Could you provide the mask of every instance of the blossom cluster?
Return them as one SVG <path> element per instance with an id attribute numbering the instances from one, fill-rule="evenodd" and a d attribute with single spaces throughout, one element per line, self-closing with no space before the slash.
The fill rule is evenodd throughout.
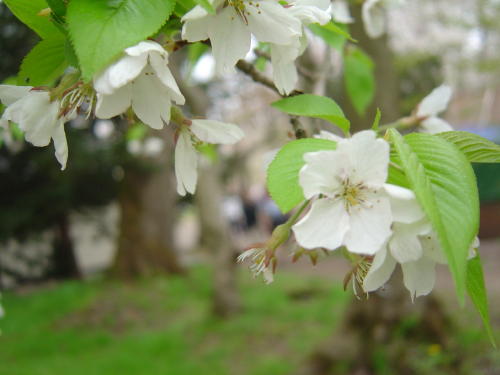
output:
<path id="1" fill-rule="evenodd" d="M 0 120 L 0 126 L 7 129 L 10 122 L 16 123 L 24 133 L 26 140 L 36 146 L 46 146 L 53 140 L 57 159 L 64 170 L 67 164 L 68 152 L 64 124 L 76 117 L 78 111 L 85 110 L 88 116 L 93 112 L 98 119 L 107 119 L 127 113 L 130 107 L 139 120 L 154 129 L 160 129 L 171 121 L 172 104 L 183 105 L 185 100 L 168 65 L 169 53 L 163 46 L 151 39 L 125 49 L 121 57 L 95 76 L 92 83 L 84 84 L 80 80 L 62 79 L 60 86 L 52 90 L 40 87 L 0 85 L 0 101 L 8 107 Z M 250 49 L 252 36 L 261 42 L 269 43 L 275 85 L 282 94 L 288 94 L 294 89 L 298 79 L 294 61 L 304 50 L 307 44 L 304 26 L 313 23 L 325 24 L 332 17 L 329 12 L 330 0 L 293 0 L 285 4 L 274 0 L 208 0 L 217 12 L 210 14 L 201 6 L 196 6 L 182 18 L 182 37 L 189 42 L 209 40 L 214 54 L 218 73 L 225 74 L 233 70 L 238 60 L 244 58 Z M 175 157 L 176 161 L 175 170 L 178 181 L 178 194 L 194 193 L 197 179 L 197 146 L 204 142 L 216 144 L 232 144 L 243 138 L 243 133 L 237 126 L 216 121 L 182 119 L 177 125 Z"/>

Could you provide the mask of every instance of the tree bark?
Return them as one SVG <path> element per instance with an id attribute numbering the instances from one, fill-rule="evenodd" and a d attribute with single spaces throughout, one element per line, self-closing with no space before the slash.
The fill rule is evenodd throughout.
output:
<path id="1" fill-rule="evenodd" d="M 57 279 L 65 279 L 80 278 L 81 274 L 74 249 L 73 242 L 70 235 L 70 223 L 68 215 L 62 215 L 58 218 L 54 233 L 52 264 L 51 271 L 49 276 L 51 276 Z"/>
<path id="2" fill-rule="evenodd" d="M 117 256 L 112 271 L 112 276 L 124 279 L 130 279 L 157 273 L 184 273 L 184 269 L 179 262 L 174 246 L 173 231 L 175 222 L 176 204 L 177 198 L 174 187 L 174 179 L 171 165 L 173 152 L 173 135 L 171 129 L 167 127 L 159 131 L 152 132 L 152 134 L 162 138 L 165 145 L 164 149 L 154 160 L 154 171 L 142 171 L 134 167 L 126 168 L 118 200 L 121 211 L 120 231 Z"/>

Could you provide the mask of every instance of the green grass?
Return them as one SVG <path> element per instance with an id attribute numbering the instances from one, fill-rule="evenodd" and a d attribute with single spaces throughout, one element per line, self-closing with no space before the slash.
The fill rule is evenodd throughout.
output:
<path id="1" fill-rule="evenodd" d="M 0 323 L 0 375 L 125 375 L 129 374 L 162 375 L 286 374 L 294 368 L 324 339 L 331 335 L 350 296 L 341 290 L 340 285 L 332 285 L 323 279 L 306 278 L 280 274 L 276 282 L 268 286 L 245 275 L 241 285 L 245 313 L 230 319 L 215 319 L 211 313 L 211 288 L 210 275 L 206 269 L 195 269 L 188 278 L 157 278 L 145 280 L 133 285 L 106 282 L 69 282 L 24 295 L 5 294 L 2 299 L 7 315 Z"/>

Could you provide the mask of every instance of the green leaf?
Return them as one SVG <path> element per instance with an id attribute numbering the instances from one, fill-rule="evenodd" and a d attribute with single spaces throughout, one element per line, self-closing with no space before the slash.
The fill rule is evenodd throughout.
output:
<path id="1" fill-rule="evenodd" d="M 54 35 L 55 34 L 59 34 L 59 30 L 55 26 L 50 20 L 49 16 L 42 16 L 38 15 L 41 10 L 48 8 L 48 3 L 44 0 L 4 0 L 4 2 L 16 17 L 33 30 L 43 39 Z"/>
<path id="2" fill-rule="evenodd" d="M 337 24 L 333 21 L 332 21 L 324 25 L 312 24 L 308 26 L 311 31 L 315 34 L 320 37 L 329 45 L 337 50 L 342 51 L 347 39 L 353 42 L 356 42 L 347 31 L 347 25 Z"/>
<path id="3" fill-rule="evenodd" d="M 215 9 L 211 3 L 207 0 L 195 0 L 197 4 L 203 7 L 207 12 L 211 14 L 215 14 Z"/>
<path id="4" fill-rule="evenodd" d="M 184 0 L 180 1 L 177 1 L 175 7 L 174 14 L 181 18 L 182 17 L 194 7 L 197 5 L 196 1 L 194 0 Z"/>
<path id="5" fill-rule="evenodd" d="M 489 314 L 488 301 L 485 285 L 481 260 L 478 253 L 474 258 L 470 259 L 467 264 L 467 291 L 481 317 L 488 336 L 493 346 L 496 348 L 495 339 L 492 330 L 490 318 Z"/>
<path id="6" fill-rule="evenodd" d="M 54 13 L 59 17 L 64 17 L 66 14 L 66 5 L 64 1 L 62 0 L 46 0 L 48 4 Z"/>
<path id="7" fill-rule="evenodd" d="M 356 111 L 362 116 L 365 112 L 367 108 L 373 101 L 375 90 L 374 65 L 370 57 L 358 48 L 350 48 L 347 53 L 344 60 L 345 72 L 345 83 L 346 91 Z"/>
<path id="8" fill-rule="evenodd" d="M 272 198 L 276 203 L 282 212 L 286 213 L 298 204 L 305 199 L 302 189 L 299 183 L 299 171 L 305 163 L 303 156 L 305 153 L 323 150 L 334 150 L 336 147 L 336 143 L 330 140 L 314 138 L 306 138 L 292 141 L 283 146 L 268 167 L 267 172 L 267 188 Z"/>
<path id="9" fill-rule="evenodd" d="M 378 132 L 379 128 L 379 125 L 381 117 L 381 112 L 379 108 L 377 108 L 376 113 L 371 129 L 377 132 Z"/>
<path id="10" fill-rule="evenodd" d="M 55 38 L 46 39 L 39 42 L 26 56 L 22 62 L 18 78 L 18 84 L 35 86 L 52 85 L 56 79 L 60 77 L 69 64 L 66 58 L 66 39 L 61 33 L 59 36 Z"/>
<path id="11" fill-rule="evenodd" d="M 83 76 L 86 81 L 90 81 L 94 75 L 99 72 L 123 52 L 125 48 L 132 46 L 144 40 L 161 28 L 172 12 L 176 0 L 72 0 L 69 4 L 67 12 L 67 20 L 74 47 L 79 60 Z"/>
<path id="12" fill-rule="evenodd" d="M 415 193 L 417 198 L 438 236 L 442 248 L 447 258 L 450 269 L 454 279 L 459 300 L 463 304 L 465 295 L 468 249 L 478 231 L 479 221 L 479 204 L 478 193 L 474 173 L 470 164 L 462 153 L 453 145 L 437 136 L 428 134 L 411 134 L 403 137 L 392 128 L 389 133 L 395 151 L 400 159 L 400 164 L 406 175 L 410 187 Z"/>
<path id="13" fill-rule="evenodd" d="M 342 110 L 336 102 L 327 97 L 308 94 L 304 94 L 285 98 L 276 102 L 272 103 L 272 106 L 286 113 L 293 115 L 303 116 L 323 119 L 328 121 L 342 129 L 345 134 L 349 132 L 350 125 L 349 121 L 345 116 Z"/>
<path id="14" fill-rule="evenodd" d="M 456 145 L 465 155 L 470 162 L 481 163 L 500 163 L 500 146 L 478 135 L 463 131 L 452 131 L 448 132 L 438 133 L 437 135 L 446 140 Z"/>

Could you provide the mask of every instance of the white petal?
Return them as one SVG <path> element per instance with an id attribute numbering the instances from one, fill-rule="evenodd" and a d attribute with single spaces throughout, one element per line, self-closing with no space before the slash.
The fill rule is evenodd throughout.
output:
<path id="1" fill-rule="evenodd" d="M 440 133 L 441 132 L 452 131 L 453 127 L 447 122 L 437 117 L 430 117 L 421 122 L 421 123 L 419 127 L 420 132 L 432 134 Z"/>
<path id="2" fill-rule="evenodd" d="M 341 140 L 345 139 L 335 134 L 321 129 L 318 135 L 314 135 L 314 138 L 325 139 L 330 140 L 336 142 L 343 141 Z"/>
<path id="3" fill-rule="evenodd" d="M 52 136 L 54 144 L 55 150 L 55 155 L 58 161 L 61 165 L 61 170 L 65 170 L 68 157 L 68 146 L 66 137 L 65 133 L 64 124 L 61 122 L 56 128 Z"/>
<path id="4" fill-rule="evenodd" d="M 132 85 L 130 84 L 118 89 L 111 95 L 97 94 L 96 112 L 96 117 L 103 119 L 107 119 L 124 113 L 131 104 L 131 95 Z"/>
<path id="5" fill-rule="evenodd" d="M 411 190 L 398 186 L 390 184 L 384 184 L 384 189 L 387 193 L 390 199 L 393 219 L 394 221 L 404 223 L 410 223 L 415 222 L 423 218 L 425 215 L 416 199 L 415 194 Z"/>
<path id="6" fill-rule="evenodd" d="M 414 262 L 405 263 L 401 265 L 403 273 L 403 280 L 406 287 L 410 292 L 412 300 L 417 297 L 429 294 L 432 290 L 435 284 L 435 262 L 426 257 L 423 257 Z"/>
<path id="7" fill-rule="evenodd" d="M 185 103 L 185 99 L 180 90 L 170 70 L 167 65 L 167 59 L 162 57 L 161 55 L 155 53 L 150 55 L 150 62 L 151 66 L 157 75 L 158 79 L 162 82 L 165 87 L 169 89 L 172 98 L 177 104 L 181 105 Z"/>
<path id="8" fill-rule="evenodd" d="M 352 138 L 348 138 L 338 143 L 337 150 L 340 152 L 345 152 L 349 155 L 351 162 L 351 169 L 350 178 L 353 183 L 357 183 L 361 182 L 366 185 L 381 186 L 387 179 L 389 159 L 389 144 L 384 140 L 380 138 L 376 139 L 376 133 L 370 130 L 366 130 L 355 134 Z"/>
<path id="9" fill-rule="evenodd" d="M 349 215 L 349 229 L 344 238 L 344 244 L 350 252 L 362 254 L 373 255 L 384 245 L 391 235 L 391 228 L 392 218 L 389 200 L 382 196 L 368 198 L 366 203 L 351 207 Z"/>
<path id="10" fill-rule="evenodd" d="M 452 88 L 446 85 L 441 85 L 433 90 L 431 93 L 422 100 L 418 107 L 417 116 L 421 117 L 428 116 L 435 116 L 440 113 L 444 111 L 447 107 L 452 95 Z"/>
<path id="11" fill-rule="evenodd" d="M 202 141 L 214 144 L 234 144 L 244 137 L 244 132 L 237 126 L 232 124 L 211 120 L 195 120 L 192 120 L 191 131 Z"/>
<path id="12" fill-rule="evenodd" d="M 347 2 L 343 0 L 334 0 L 331 6 L 331 11 L 333 18 L 336 22 L 347 24 L 353 23 L 355 19 L 351 16 Z"/>
<path id="13" fill-rule="evenodd" d="M 214 57 L 216 61 L 216 70 L 219 75 L 233 72 L 237 61 L 245 57 L 250 49 L 251 43 L 251 35 L 248 28 L 236 13 L 232 7 L 226 7 L 215 17 L 208 30 L 212 46 Z"/>
<path id="14" fill-rule="evenodd" d="M 197 180 L 197 154 L 192 144 L 189 132 L 184 130 L 180 132 L 175 149 L 175 172 L 177 180 L 177 193 L 183 196 L 188 192 L 192 194 L 195 192 Z"/>
<path id="15" fill-rule="evenodd" d="M 32 92 L 21 100 L 24 106 L 24 110 L 22 114 L 22 118 L 18 122 L 20 129 L 24 131 L 26 140 L 36 146 L 40 147 L 47 146 L 50 142 L 53 133 L 58 125 L 58 120 L 59 102 L 50 102 L 50 98 L 47 92 L 32 91 Z"/>
<path id="16" fill-rule="evenodd" d="M 167 124 L 170 120 L 171 99 L 169 92 L 157 78 L 153 75 L 150 67 L 146 67 L 144 71 L 134 82 L 132 89 L 132 107 L 135 113 L 140 120 L 154 129 L 161 129 L 166 121 Z"/>
<path id="17" fill-rule="evenodd" d="M 299 172 L 299 182 L 303 190 L 305 198 L 309 199 L 318 194 L 323 194 L 332 197 L 339 191 L 342 185 L 339 176 L 343 175 L 343 169 L 348 159 L 346 155 L 335 151 L 319 151 L 304 154 L 304 159 L 306 163 Z"/>
<path id="18" fill-rule="evenodd" d="M 279 91 L 282 95 L 287 95 L 292 92 L 296 85 L 298 80 L 297 70 L 295 64 L 295 60 L 299 55 L 301 47 L 299 39 L 297 42 L 292 45 L 285 46 L 273 44 L 270 45 L 271 59 L 273 70 L 273 79 Z"/>
<path id="19" fill-rule="evenodd" d="M 330 21 L 331 15 L 327 10 L 329 6 L 329 1 L 321 0 L 322 1 L 307 0 L 305 1 L 296 1 L 294 5 L 289 8 L 290 13 L 301 21 L 303 25 L 307 25 L 313 23 L 317 23 L 323 25 Z"/>
<path id="20" fill-rule="evenodd" d="M 281 5 L 273 2 L 263 1 L 257 3 L 260 7 L 250 6 L 247 5 L 248 16 L 247 14 L 248 26 L 251 31 L 260 42 L 266 42 L 280 44 L 288 44 L 292 43 L 295 37 L 302 35 L 302 25 L 300 21 L 294 17 Z"/>
<path id="21" fill-rule="evenodd" d="M 212 22 L 217 22 L 214 20 L 216 16 L 209 15 L 201 6 L 197 6 L 185 15 L 182 19 L 184 23 L 182 30 L 182 38 L 190 42 L 194 42 L 209 39 L 208 31 Z"/>
<path id="22" fill-rule="evenodd" d="M 363 3 L 362 12 L 362 17 L 365 29 L 369 37 L 373 38 L 377 38 L 381 36 L 385 33 L 386 26 L 385 15 L 384 9 L 382 5 L 382 0 L 368 0 Z"/>
<path id="23" fill-rule="evenodd" d="M 430 232 L 432 233 L 421 236 L 420 239 L 425 257 L 427 257 L 431 259 L 435 262 L 442 264 L 447 264 L 447 259 L 445 254 L 442 249 L 437 235 L 435 232 Z"/>
<path id="24" fill-rule="evenodd" d="M 429 222 L 426 219 L 419 222 L 410 224 L 394 223 L 393 226 L 393 234 L 389 242 L 389 248 L 392 255 L 399 263 L 404 263 L 417 260 L 423 256 L 423 250 L 419 236 L 429 232 L 431 227 Z"/>
<path id="25" fill-rule="evenodd" d="M 368 272 L 364 279 L 363 284 L 363 288 L 365 292 L 371 292 L 376 290 L 383 286 L 388 281 L 394 270 L 396 265 L 396 261 L 390 254 L 384 246 L 383 248 L 376 253 L 372 263 Z"/>
<path id="26" fill-rule="evenodd" d="M 335 249 L 342 245 L 343 238 L 348 228 L 348 216 L 343 203 L 341 200 L 320 199 L 313 202 L 310 210 L 301 220 L 292 227 L 297 243 L 301 246 L 308 249 L 313 249 L 318 247 L 322 247 L 331 250 Z"/>
<path id="27" fill-rule="evenodd" d="M 114 93 L 118 89 L 129 83 L 138 76 L 147 64 L 147 54 L 136 56 L 125 56 L 110 66 L 100 75 L 94 80 L 94 87 L 97 93 L 109 95 Z"/>
<path id="28" fill-rule="evenodd" d="M 5 85 L 0 85 L 0 100 L 4 105 L 8 106 L 12 104 L 16 101 L 27 95 L 33 87 L 31 86 L 27 86 Z"/>
<path id="29" fill-rule="evenodd" d="M 160 44 L 150 40 L 145 40 L 147 41 L 142 41 L 136 45 L 125 49 L 125 53 L 130 56 L 136 56 L 134 57 L 142 56 L 146 56 L 153 54 L 158 54 L 168 56 L 168 53 Z"/>

